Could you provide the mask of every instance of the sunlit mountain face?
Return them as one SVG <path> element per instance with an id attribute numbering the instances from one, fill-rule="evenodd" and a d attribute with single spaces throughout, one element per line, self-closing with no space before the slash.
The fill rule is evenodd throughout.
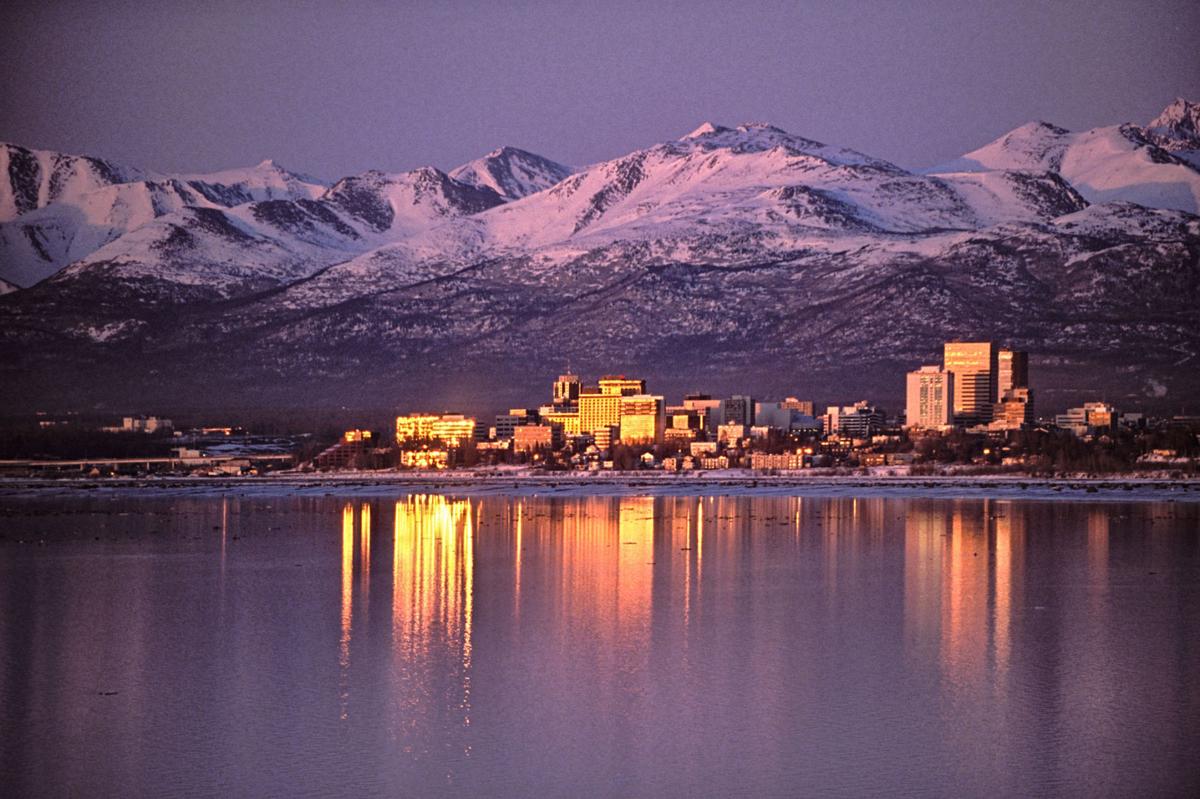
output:
<path id="1" fill-rule="evenodd" d="M 91 158 L 4 146 L 8 179 L 0 181 L 0 375 L 13 387 L 1 400 L 8 410 L 130 401 L 197 407 L 220 401 L 251 406 L 431 404 L 486 411 L 538 400 L 542 383 L 566 362 L 586 372 L 636 371 L 666 393 L 698 389 L 899 401 L 905 370 L 933 358 L 947 339 L 999 340 L 1030 353 L 1043 407 L 1050 409 L 1102 394 L 1129 405 L 1173 407 L 1200 388 L 1193 362 L 1200 349 L 1200 190 L 1194 105 L 1180 99 L 1144 128 L 1130 123 L 1074 133 L 1048 123 L 1029 123 L 949 163 L 920 172 L 762 124 L 728 127 L 706 123 L 688 135 L 578 169 L 508 146 L 455 169 L 362 173 L 327 185 L 271 163 L 209 175 L 161 176 Z"/>

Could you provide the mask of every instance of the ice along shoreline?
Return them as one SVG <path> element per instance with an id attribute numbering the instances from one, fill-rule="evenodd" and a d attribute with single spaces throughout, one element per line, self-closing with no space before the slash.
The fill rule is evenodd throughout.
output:
<path id="1" fill-rule="evenodd" d="M 0 478 L 0 499 L 97 496 L 188 497 L 221 496 L 265 497 L 312 496 L 398 497 L 416 494 L 439 494 L 461 496 L 727 496 L 902 497 L 1140 501 L 1200 501 L 1200 479 L 1173 479 L 1166 477 L 1075 477 L 1049 478 L 1003 475 L 942 476 L 852 475 L 766 475 L 729 470 L 696 475 L 494 472 L 427 473 L 349 472 L 315 474 L 283 473 L 253 477 L 31 478 Z"/>

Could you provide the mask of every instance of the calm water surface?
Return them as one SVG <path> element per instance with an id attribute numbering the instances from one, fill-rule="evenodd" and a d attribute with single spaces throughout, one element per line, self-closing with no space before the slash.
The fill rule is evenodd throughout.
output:
<path id="1" fill-rule="evenodd" d="M 0 510 L 0 753 L 5 796 L 866 796 L 1195 796 L 1200 788 L 1200 504 L 747 497 L 397 499 L 273 498 L 126 498 L 6 500 Z"/>

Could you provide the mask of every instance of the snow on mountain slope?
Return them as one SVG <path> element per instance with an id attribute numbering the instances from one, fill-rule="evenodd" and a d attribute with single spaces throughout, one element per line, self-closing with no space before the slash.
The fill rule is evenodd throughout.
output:
<path id="1" fill-rule="evenodd" d="M 714 260 L 729 257 L 728 247 L 713 242 L 754 241 L 756 249 L 847 246 L 847 238 L 896 235 L 911 236 L 946 230 L 972 230 L 1002 221 L 1044 221 L 1087 205 L 1060 177 L 1044 173 L 1011 172 L 926 177 L 856 152 L 829 146 L 760 124 L 729 128 L 706 124 L 687 136 L 582 169 L 552 187 L 464 219 L 439 225 L 359 260 L 368 274 L 383 260 L 411 262 L 440 256 L 455 262 L 479 253 L 537 252 L 547 248 L 570 253 L 618 241 L 669 242 L 703 261 L 708 247 Z"/>
<path id="2" fill-rule="evenodd" d="M 294 238 L 286 242 L 271 234 L 271 226 L 253 221 L 246 207 L 234 209 L 188 207 L 176 213 L 160 217 L 140 227 L 59 272 L 42 285 L 73 293 L 103 291 L 100 284 L 110 284 L 154 296 L 157 302 L 185 302 L 204 298 L 219 299 L 245 292 L 265 289 L 284 281 L 298 279 L 336 258 L 350 256 L 326 244 L 313 245 Z"/>
<path id="3" fill-rule="evenodd" d="M 1093 205 L 1079 212 L 1064 215 L 1051 222 L 1054 228 L 1074 235 L 1087 236 L 1121 236 L 1129 239 L 1142 238 L 1147 240 L 1200 238 L 1200 217 L 1175 210 L 1147 208 L 1133 203 L 1109 203 Z"/>
<path id="4" fill-rule="evenodd" d="M 927 171 L 932 175 L 999 170 L 1035 170 L 1055 172 L 1063 177 L 1089 202 L 1133 202 L 1150 207 L 1175 209 L 1195 213 L 1200 212 L 1200 172 L 1187 161 L 1165 150 L 1135 125 L 1108 126 L 1076 133 L 1042 122 L 1031 122 L 960 158 Z M 1171 126 L 1169 118 L 1160 128 L 1160 132 Z M 1180 124 L 1188 124 L 1189 117 Z"/>
<path id="5" fill-rule="evenodd" d="M 541 191 L 557 184 L 574 172 L 573 168 L 514 147 L 504 146 L 489 153 L 485 156 L 451 170 L 449 176 L 458 182 L 481 188 L 490 188 L 507 201 L 515 200 Z"/>
<path id="6" fill-rule="evenodd" d="M 862 391 L 896 391 L 906 364 L 924 362 L 951 336 L 995 337 L 1086 373 L 1135 397 L 1150 380 L 1190 397 L 1200 385 L 1179 366 L 1200 357 L 1200 217 L 1116 201 L 1089 205 L 1068 175 L 1093 173 L 1096 163 L 1185 166 L 1136 129 L 1104 129 L 1089 138 L 1045 126 L 1029 127 L 990 154 L 996 169 L 977 160 L 937 174 L 916 174 L 857 152 L 832 147 L 765 125 L 703 126 L 688 135 L 585 168 L 537 191 L 532 178 L 511 184 L 488 166 L 457 170 L 463 181 L 432 168 L 397 174 L 369 172 L 344 179 L 315 196 L 246 202 L 229 208 L 182 180 L 163 188 L 184 206 L 154 206 L 156 194 L 125 197 L 126 183 L 95 210 L 97 219 L 153 217 L 36 286 L 0 298 L 0 380 L 24 387 L 21 401 L 38 402 L 53 385 L 55 402 L 73 402 L 55 376 L 66 366 L 82 370 L 78 391 L 90 404 L 105 385 L 111 398 L 131 390 L 140 403 L 156 391 L 260 390 L 292 402 L 301 384 L 323 401 L 378 377 L 377 395 L 431 400 L 453 380 L 490 390 L 489 379 L 517 385 L 567 357 L 591 370 L 619 367 L 680 380 L 723 373 L 735 383 L 755 374 L 820 375 L 841 389 L 867 374 L 880 379 Z M 148 377 L 141 369 L 149 357 L 164 370 Z M 37 222 L 49 209 L 22 215 Z"/>
<path id="7" fill-rule="evenodd" d="M 251 168 L 231 169 L 208 173 L 172 176 L 178 180 L 184 182 L 216 205 L 231 207 L 248 202 L 283 199 L 315 199 L 327 190 L 329 184 L 316 178 L 292 172 L 268 159 Z"/>
<path id="8" fill-rule="evenodd" d="M 56 202 L 29 212 L 11 221 L 0 224 L 0 255 L 4 277 L 27 287 L 59 271 L 63 266 L 85 258 L 108 243 L 162 215 L 178 211 L 187 206 L 214 207 L 213 203 L 185 182 L 140 180 L 135 182 L 116 184 L 94 190 L 69 201 Z"/>
<path id="9" fill-rule="evenodd" d="M 621 244 L 655 260 L 728 266 L 792 258 L 797 251 L 837 253 L 897 242 L 900 248 L 949 231 L 970 232 L 998 223 L 1042 222 L 1085 208 L 1086 202 L 1057 175 L 1016 171 L 931 177 L 912 174 L 886 162 L 798 137 L 766 125 L 745 125 L 735 129 L 706 124 L 688 136 L 585 168 L 545 191 L 472 215 L 451 219 L 341 262 L 279 297 L 291 307 L 333 305 L 359 295 L 435 280 L 496 258 L 521 258 L 528 271 L 546 275 L 587 253 Z"/>
<path id="10" fill-rule="evenodd" d="M 426 168 L 398 174 L 371 172 L 341 180 L 315 199 L 275 200 L 248 203 L 229 208 L 192 202 L 172 213 L 156 217 L 82 258 L 47 282 L 56 289 L 66 291 L 103 282 L 128 285 L 139 282 L 162 302 L 187 302 L 202 296 L 219 299 L 266 289 L 306 277 L 331 264 L 411 234 L 443 220 L 484 210 L 502 202 L 496 192 L 458 183 L 436 169 Z"/>
<path id="11" fill-rule="evenodd" d="M 0 277 L 22 286 L 32 285 L 90 254 L 110 242 L 164 214 L 172 213 L 187 207 L 230 207 L 258 200 L 313 198 L 326 190 L 324 183 L 286 171 L 269 160 L 249 169 L 235 169 L 209 174 L 165 176 L 116 165 L 99 159 L 0 145 L 0 167 L 8 179 L 0 179 Z"/>
<path id="12" fill-rule="evenodd" d="M 1143 132 L 1148 139 L 1169 152 L 1200 169 L 1200 103 L 1193 103 L 1178 97 L 1160 115 L 1150 122 Z"/>
<path id="13" fill-rule="evenodd" d="M 27 148 L 12 144 L 0 143 L 0 223 L 57 202 L 72 203 L 88 193 L 102 187 L 143 179 L 146 175 L 139 170 L 117 165 L 102 159 Z"/>
<path id="14" fill-rule="evenodd" d="M 502 203 L 503 199 L 493 189 L 460 183 L 441 171 L 431 167 L 427 167 L 395 175 L 371 171 L 339 181 L 322 196 L 322 200 L 356 217 L 376 232 L 402 235 L 426 228 L 433 222 L 445 218 L 478 213 Z"/>

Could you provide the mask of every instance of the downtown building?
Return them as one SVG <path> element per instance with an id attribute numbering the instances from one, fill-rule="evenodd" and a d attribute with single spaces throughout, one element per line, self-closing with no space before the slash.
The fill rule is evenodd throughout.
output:
<path id="1" fill-rule="evenodd" d="M 1033 393 L 1029 385 L 1028 362 L 1028 353 L 1009 349 L 1001 349 L 998 354 L 998 373 L 997 400 L 995 404 L 989 429 L 1002 431 L 1023 429 L 1034 425 Z"/>
<path id="2" fill-rule="evenodd" d="M 933 430 L 945 430 L 954 424 L 954 389 L 955 377 L 954 373 L 936 365 L 926 365 L 915 371 L 908 373 L 906 383 L 906 427 Z"/>
<path id="3" fill-rule="evenodd" d="M 621 396 L 619 427 L 619 439 L 622 443 L 633 444 L 661 443 L 664 437 L 665 421 L 665 405 L 663 396 L 642 394 L 634 394 Z"/>
<path id="4" fill-rule="evenodd" d="M 497 414 L 494 419 L 494 426 L 490 437 L 496 440 L 510 440 L 514 438 L 515 430 L 519 427 L 538 423 L 540 414 L 536 410 L 521 408 L 512 408 L 505 414 Z"/>
<path id="5" fill-rule="evenodd" d="M 943 363 L 944 369 L 953 375 L 953 418 L 955 424 L 970 427 L 990 422 L 997 396 L 998 376 L 998 351 L 993 342 L 946 342 L 944 346 Z"/>
<path id="6" fill-rule="evenodd" d="M 743 395 L 735 395 L 724 400 L 721 405 L 721 423 L 734 423 L 744 425 L 748 427 L 755 424 L 755 402 L 752 397 Z"/>
<path id="7" fill-rule="evenodd" d="M 444 414 L 440 415 L 422 414 L 398 415 L 395 424 L 395 439 L 398 446 L 411 442 L 420 442 L 439 441 L 451 448 L 464 446 L 478 437 L 479 427 L 475 419 L 461 414 Z"/>
<path id="8" fill-rule="evenodd" d="M 1023 351 L 997 347 L 993 342 L 945 342 L 944 347 L 944 369 L 953 375 L 953 420 L 955 424 L 967 427 L 987 425 L 990 430 L 1011 430 L 1024 428 L 1033 423 L 1033 396 L 1029 386 L 1028 367 L 1028 354 Z"/>
<path id="9" fill-rule="evenodd" d="M 578 401 L 579 433 L 592 435 L 598 448 L 607 448 L 620 437 L 623 397 L 645 395 L 645 381 L 640 379 L 631 379 L 621 375 L 602 377 L 598 382 L 598 387 L 581 390 Z"/>
<path id="10" fill-rule="evenodd" d="M 883 410 L 872 406 L 866 399 L 849 406 L 828 406 L 823 421 L 823 429 L 826 436 L 834 436 L 853 439 L 867 439 L 883 430 L 886 423 L 886 416 Z"/>
<path id="11" fill-rule="evenodd" d="M 558 376 L 553 385 L 552 394 L 552 404 L 556 406 L 569 406 L 577 404 L 581 393 L 581 380 L 576 374 L 567 373 Z"/>
<path id="12" fill-rule="evenodd" d="M 1114 430 L 1119 419 L 1119 413 L 1115 407 L 1105 402 L 1089 402 L 1079 407 L 1071 408 L 1055 417 L 1055 426 L 1068 431 L 1079 437 L 1108 433 Z"/>

